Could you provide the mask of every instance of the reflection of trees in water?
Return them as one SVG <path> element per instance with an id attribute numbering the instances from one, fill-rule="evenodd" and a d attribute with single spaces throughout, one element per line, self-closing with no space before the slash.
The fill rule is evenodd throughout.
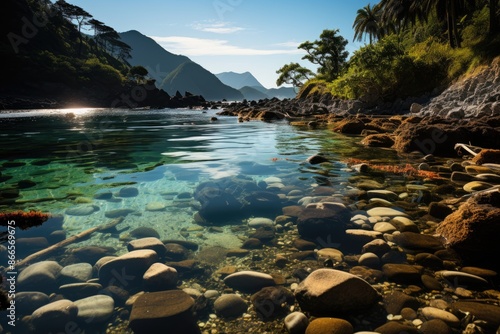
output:
<path id="1" fill-rule="evenodd" d="M 80 167 L 102 167 L 112 169 L 135 168 L 137 163 L 156 163 L 168 159 L 160 154 L 181 145 L 185 149 L 194 152 L 204 152 L 208 149 L 200 145 L 199 141 L 171 142 L 167 139 L 174 138 L 205 136 L 218 132 L 218 128 L 194 123 L 185 125 L 179 124 L 179 119 L 172 115 L 171 119 L 161 114 L 111 115 L 104 114 L 82 117 L 71 117 L 59 116 L 0 119 L 0 131 L 5 135 L 2 140 L 1 158 L 10 160 L 23 159 L 42 159 L 57 162 L 74 164 Z"/>

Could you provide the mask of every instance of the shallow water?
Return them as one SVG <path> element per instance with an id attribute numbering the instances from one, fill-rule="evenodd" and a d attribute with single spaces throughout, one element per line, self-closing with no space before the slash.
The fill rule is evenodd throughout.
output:
<path id="1" fill-rule="evenodd" d="M 244 187 L 230 190 L 241 195 L 258 189 L 283 194 L 291 190 L 299 191 L 298 197 L 290 196 L 290 202 L 283 201 L 284 205 L 294 205 L 300 197 L 308 196 L 319 184 L 333 187 L 339 194 L 350 188 L 348 180 L 354 173 L 345 162 L 348 158 L 394 162 L 402 162 L 392 150 L 366 148 L 359 144 L 360 138 L 343 136 L 326 129 L 316 130 L 291 126 L 286 122 L 240 122 L 234 117 L 216 116 L 216 110 L 141 110 L 73 109 L 69 110 L 44 110 L 0 113 L 0 212 L 15 210 L 33 210 L 63 215 L 66 237 L 109 222 L 117 215 L 125 215 L 124 221 L 117 226 L 117 230 L 98 233 L 72 244 L 68 248 L 90 245 L 111 247 L 115 255 L 126 253 L 128 241 L 134 238 L 133 231 L 140 227 L 154 228 L 161 240 L 187 240 L 195 242 L 200 248 L 209 247 L 239 248 L 247 234 L 232 227 L 242 223 L 242 217 L 226 217 L 227 212 L 220 211 L 222 223 L 214 230 L 197 225 L 193 217 L 200 208 L 200 204 L 194 197 L 199 186 L 210 181 L 217 186 Z M 53 230 L 45 226 L 16 232 L 17 240 L 26 237 L 49 237 Z M 272 219 L 281 212 L 281 207 L 275 208 L 270 215 L 268 208 L 254 208 L 244 217 L 268 217 Z M 307 164 L 306 158 L 320 152 L 331 162 L 319 165 Z M 17 261 L 39 249 L 28 243 L 25 249 L 18 246 Z M 68 253 L 53 254 L 62 265 L 73 263 L 65 258 Z M 2 266 L 7 254 L 2 251 Z M 93 264 L 92 259 L 79 259 Z"/>
<path id="2" fill-rule="evenodd" d="M 63 213 L 74 206 L 89 204 L 98 206 L 98 210 L 90 215 L 80 216 L 66 215 L 65 227 L 73 233 L 106 222 L 105 212 L 125 208 L 135 210 L 136 217 L 145 216 L 162 237 L 173 238 L 180 228 L 192 224 L 192 209 L 179 207 L 173 200 L 178 193 L 192 192 L 200 182 L 238 176 L 248 177 L 257 182 L 271 176 L 278 176 L 305 189 L 318 182 L 340 182 L 348 173 L 341 169 L 346 166 L 340 162 L 347 157 L 380 156 L 373 149 L 365 150 L 357 143 L 359 139 L 336 136 L 332 131 L 304 130 L 282 123 L 247 122 L 238 123 L 236 118 L 220 116 L 216 121 L 210 121 L 216 111 L 202 112 L 198 110 L 151 110 L 145 111 L 90 109 L 57 110 L 21 112 L 0 114 L 0 139 L 2 143 L 0 150 L 1 178 L 0 189 L 19 189 L 19 197 L 2 199 L 0 210 L 36 210 L 53 213 Z M 133 186 L 139 190 L 138 196 L 119 198 L 114 201 L 94 200 L 95 195 L 108 192 L 116 193 L 125 186 Z M 303 163 L 307 157 L 318 152 L 324 153 L 333 163 L 326 172 L 323 167 L 313 167 Z M 146 205 L 153 202 L 164 203 L 167 207 L 159 212 L 146 212 Z M 33 181 L 25 188 L 18 185 L 25 180 Z M 168 223 L 154 224 L 154 220 L 168 220 Z M 394 154 L 385 153 L 387 159 L 395 158 Z M 140 224 L 130 221 L 126 220 L 131 226 Z"/>

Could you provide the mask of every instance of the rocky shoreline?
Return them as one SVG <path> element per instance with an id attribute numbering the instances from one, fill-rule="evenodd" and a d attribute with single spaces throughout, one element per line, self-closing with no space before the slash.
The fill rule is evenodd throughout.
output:
<path id="1" fill-rule="evenodd" d="M 185 231 L 186 240 L 160 240 L 156 231 L 150 228 L 140 228 L 130 233 L 125 241 L 128 252 L 118 256 L 102 248 L 85 246 L 22 268 L 17 280 L 16 307 L 19 328 L 25 333 L 46 333 L 63 330 L 69 324 L 87 332 L 126 333 L 159 333 L 167 330 L 173 333 L 382 333 L 494 333 L 500 326 L 499 262 L 495 256 L 500 251 L 497 240 L 500 230 L 500 179 L 500 165 L 491 162 L 499 156 L 485 151 L 474 158 L 449 160 L 427 155 L 414 156 L 419 173 L 411 174 L 409 169 L 385 171 L 374 164 L 354 161 L 346 165 L 354 174 L 338 186 L 315 185 L 308 189 L 300 189 L 288 183 L 287 178 L 270 177 L 256 184 L 243 177 L 225 178 L 200 184 L 191 196 L 183 195 L 199 210 L 195 215 L 193 228 Z M 229 223 L 219 215 L 221 202 L 225 205 L 224 212 L 233 214 L 233 220 L 243 222 L 229 226 L 234 232 L 245 236 L 241 248 L 205 247 L 189 240 L 191 234 L 208 229 L 215 231 Z M 307 163 L 324 169 L 327 176 L 331 163 L 322 156 L 312 156 Z M 52 217 L 43 228 L 62 230 L 63 216 Z M 246 217 L 247 207 L 260 207 L 263 217 Z"/>
<path id="2" fill-rule="evenodd" d="M 283 174 L 257 182 L 244 176 L 228 177 L 200 184 L 191 194 L 182 194 L 182 198 L 195 209 L 192 228 L 183 231 L 184 240 L 160 240 L 158 233 L 150 228 L 139 228 L 120 240 L 126 243 L 127 252 L 118 255 L 102 247 L 80 247 L 19 269 L 17 298 L 18 326 L 25 333 L 47 333 L 67 330 L 68 324 L 84 332 L 129 333 L 283 333 L 300 334 L 345 333 L 414 334 L 494 333 L 500 331 L 500 269 L 498 236 L 500 232 L 500 120 L 497 88 L 476 90 L 489 95 L 488 99 L 475 99 L 486 105 L 479 113 L 457 112 L 456 105 L 442 115 L 429 117 L 427 113 L 441 101 L 437 98 L 425 105 L 409 104 L 412 114 L 369 115 L 360 101 L 333 101 L 329 96 L 316 96 L 308 99 L 268 100 L 228 104 L 220 114 L 237 116 L 242 121 L 258 119 L 264 121 L 287 120 L 296 126 L 329 128 L 340 133 L 359 136 L 364 145 L 395 149 L 408 158 L 409 164 L 391 165 L 353 159 L 341 167 L 350 173 L 346 179 L 338 177 L 335 163 L 319 153 L 301 163 L 319 170 L 326 179 L 335 178 L 335 184 L 317 182 L 306 189 L 298 187 Z M 227 229 L 242 237 L 242 246 L 236 249 L 198 244 L 190 236 Z M 52 233 L 63 230 L 63 217 L 57 217 L 43 225 Z M 248 212 L 262 212 L 260 217 L 248 216 Z M 491 81 L 488 75 L 475 86 Z M 450 103 L 456 103 L 453 93 L 449 93 Z"/>

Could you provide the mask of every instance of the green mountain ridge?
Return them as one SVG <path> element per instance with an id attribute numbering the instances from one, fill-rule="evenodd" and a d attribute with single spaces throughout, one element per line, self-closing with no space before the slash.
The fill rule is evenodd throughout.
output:
<path id="1" fill-rule="evenodd" d="M 189 92 L 196 95 L 201 95 L 207 100 L 220 100 L 224 99 L 232 101 L 238 101 L 244 98 L 242 94 L 237 90 L 231 87 L 225 85 L 213 74 L 195 62 L 187 61 L 178 66 L 174 71 L 167 75 L 160 86 L 165 91 L 170 94 L 175 94 L 176 91 L 183 92 Z"/>
<path id="2" fill-rule="evenodd" d="M 181 55 L 176 55 L 166 50 L 150 37 L 144 35 L 134 30 L 120 33 L 121 40 L 132 47 L 131 57 L 129 61 L 132 65 L 140 65 L 144 67 L 148 70 L 148 76 L 156 80 L 156 86 L 173 96 L 178 91 L 182 94 L 186 92 L 202 96 L 207 100 L 242 100 L 244 97 L 239 91 L 223 83 L 213 74 L 198 64 L 192 61 L 188 57 Z"/>
<path id="3" fill-rule="evenodd" d="M 215 75 L 225 84 L 229 86 L 240 90 L 246 100 L 256 100 L 266 98 L 271 98 L 276 97 L 280 99 L 297 97 L 294 89 L 290 87 L 285 87 L 266 89 L 249 71 L 243 73 L 227 72 L 219 73 Z M 256 91 L 257 91 L 265 95 L 259 95 Z"/>

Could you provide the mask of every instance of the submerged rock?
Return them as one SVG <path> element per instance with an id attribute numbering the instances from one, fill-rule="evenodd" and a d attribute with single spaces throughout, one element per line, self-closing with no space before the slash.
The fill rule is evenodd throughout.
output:
<path id="1" fill-rule="evenodd" d="M 310 312 L 316 315 L 333 315 L 341 313 L 356 312 L 363 310 L 372 306 L 379 298 L 377 291 L 368 283 L 364 280 L 354 275 L 339 270 L 331 269 L 319 269 L 314 271 L 303 281 L 299 285 L 295 291 L 295 296 L 302 310 Z"/>
<path id="2" fill-rule="evenodd" d="M 130 328 L 137 334 L 145 334 L 156 333 L 160 329 L 168 329 L 168 332 L 174 333 L 199 334 L 200 332 L 195 319 L 191 311 L 194 304 L 194 299 L 184 292 L 180 290 L 173 290 L 171 291 L 165 291 L 146 293 L 138 297 L 136 301 L 134 302 L 130 316 Z"/>
<path id="3" fill-rule="evenodd" d="M 215 300 L 214 305 L 215 310 L 218 315 L 224 318 L 235 318 L 240 316 L 247 311 L 248 306 L 243 298 L 238 295 L 234 294 L 224 294 Z"/>

